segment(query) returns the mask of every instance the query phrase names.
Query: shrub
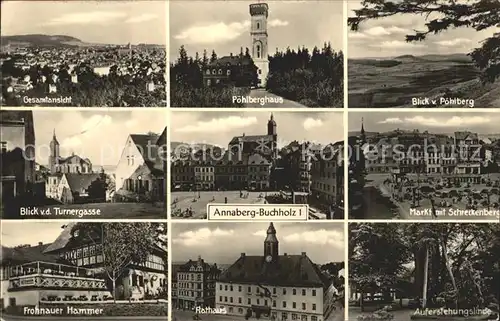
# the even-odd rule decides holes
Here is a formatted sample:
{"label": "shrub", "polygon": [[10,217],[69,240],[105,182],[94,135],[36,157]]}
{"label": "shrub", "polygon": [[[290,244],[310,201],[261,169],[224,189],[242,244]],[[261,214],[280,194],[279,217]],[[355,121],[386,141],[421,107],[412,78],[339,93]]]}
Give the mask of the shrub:
{"label": "shrub", "polygon": [[384,311],[377,311],[371,314],[361,315],[357,317],[357,321],[383,321],[381,320],[387,321],[394,320],[394,315],[388,312]]}

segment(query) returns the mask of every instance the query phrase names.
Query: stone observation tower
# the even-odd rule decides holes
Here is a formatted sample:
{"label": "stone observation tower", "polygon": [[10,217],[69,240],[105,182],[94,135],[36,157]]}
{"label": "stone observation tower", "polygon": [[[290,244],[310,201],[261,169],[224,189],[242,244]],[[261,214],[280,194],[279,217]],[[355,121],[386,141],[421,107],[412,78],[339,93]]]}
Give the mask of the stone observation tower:
{"label": "stone observation tower", "polygon": [[265,88],[266,81],[269,71],[268,46],[268,40],[267,25],[269,6],[265,3],[250,4],[251,26],[250,33],[252,41],[252,58],[258,69],[258,78],[260,81],[260,86]]}

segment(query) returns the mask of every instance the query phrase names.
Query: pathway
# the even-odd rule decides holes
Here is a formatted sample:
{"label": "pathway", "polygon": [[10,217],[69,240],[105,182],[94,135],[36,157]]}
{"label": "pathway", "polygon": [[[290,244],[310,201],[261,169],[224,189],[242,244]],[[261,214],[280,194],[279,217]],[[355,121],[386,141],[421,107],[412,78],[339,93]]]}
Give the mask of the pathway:
{"label": "pathway", "polygon": [[[264,100],[267,96],[267,98],[272,100],[273,102],[266,103],[265,104],[261,104],[257,101],[250,103],[245,104],[245,107],[250,108],[308,108],[308,107],[298,103],[294,101],[288,100],[274,94],[268,92],[264,89],[260,88],[251,90],[249,96],[258,100]],[[282,98],[283,103],[274,102],[275,101],[280,101]]]}

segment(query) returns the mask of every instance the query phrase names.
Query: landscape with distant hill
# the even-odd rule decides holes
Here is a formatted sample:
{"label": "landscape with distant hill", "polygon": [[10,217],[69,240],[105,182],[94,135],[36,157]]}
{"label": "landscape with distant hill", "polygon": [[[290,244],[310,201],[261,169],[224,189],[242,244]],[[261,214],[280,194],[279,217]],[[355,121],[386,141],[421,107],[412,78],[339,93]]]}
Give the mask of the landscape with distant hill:
{"label": "landscape with distant hill", "polygon": [[[465,54],[451,54],[447,55],[425,55],[421,56],[405,55],[389,58],[348,59],[349,89],[349,108],[367,108],[414,107],[411,102],[412,98],[423,97],[434,99],[443,97],[467,99],[475,99],[474,107],[481,108],[491,108],[500,106],[500,82],[483,84],[479,78],[481,72],[474,64],[471,58]],[[449,105],[446,107],[468,107]]]}
{"label": "landscape with distant hill", "polygon": [[[94,43],[86,42],[74,37],[65,35],[56,35],[34,34],[27,34],[25,35],[19,35],[1,36],[0,40],[1,46],[26,47],[82,47],[103,46],[107,46],[120,45],[118,44]],[[138,44],[144,46],[162,46],[155,44]]]}

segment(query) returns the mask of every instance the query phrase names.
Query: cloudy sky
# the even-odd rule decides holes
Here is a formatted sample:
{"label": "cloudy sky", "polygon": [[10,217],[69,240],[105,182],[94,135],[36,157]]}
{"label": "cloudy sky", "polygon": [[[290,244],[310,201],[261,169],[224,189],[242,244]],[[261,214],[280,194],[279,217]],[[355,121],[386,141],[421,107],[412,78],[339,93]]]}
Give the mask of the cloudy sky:
{"label": "cloudy sky", "polygon": [[[250,255],[263,255],[263,244],[269,223],[252,222],[248,223],[220,222],[214,223],[176,223],[172,225],[172,261],[178,263],[186,262],[190,259],[196,259],[200,254],[208,263],[231,264],[243,253]],[[275,223],[280,253],[299,254],[305,251],[314,263],[321,264],[344,261],[344,235],[343,224],[329,223]],[[230,247],[220,245],[224,244],[230,244]]]}
{"label": "cloudy sky", "polygon": [[[178,50],[183,43],[189,54],[193,56],[197,50],[201,54],[205,48],[209,54],[214,49],[219,56],[239,53],[241,47],[251,47],[249,28],[249,4],[258,2],[241,1],[170,1],[170,35],[171,61],[178,59]],[[269,38],[268,43],[270,54],[274,53],[277,47],[282,50],[288,47],[295,49],[299,46],[304,46],[311,49],[315,46],[322,47],[324,42],[330,41],[335,49],[342,49],[343,43],[343,1],[330,1],[308,0],[306,1],[267,1],[269,7],[268,30]]]}
{"label": "cloudy sky", "polygon": [[[416,55],[437,54],[468,53],[472,49],[480,46],[481,41],[499,31],[500,27],[477,32],[470,28],[451,29],[443,33],[436,35],[429,35],[425,42],[415,43],[405,43],[405,35],[409,34],[413,34],[413,30],[428,30],[424,25],[426,21],[424,16],[407,14],[405,15],[397,15],[387,18],[368,21],[361,24],[358,32],[349,32],[348,37],[348,53],[350,58],[375,57],[393,57],[408,54]],[[356,16],[353,11],[362,7],[359,1],[348,1],[348,12],[349,16]]]}
{"label": "cloudy sky", "polygon": [[[267,123],[270,116],[269,112],[193,112],[173,111],[171,115],[172,127],[170,133],[172,141],[181,142],[189,144],[204,143],[225,147],[234,136],[240,136],[244,133],[248,135],[267,135]],[[294,140],[315,142],[321,144],[334,143],[343,139],[343,117],[341,112],[274,112],[274,119],[277,124],[278,146],[282,147]]]}
{"label": "cloudy sky", "polygon": [[39,222],[17,221],[2,221],[1,226],[2,229],[1,234],[1,240],[3,246],[11,247],[23,244],[37,245],[39,241],[44,243],[44,244],[53,242],[59,235],[62,231],[63,222]]}
{"label": "cloudy sky", "polygon": [[167,30],[167,5],[165,1],[23,1],[2,1],[1,8],[1,25],[2,35],[42,34],[51,35],[63,35],[72,36],[89,43],[125,44],[130,43],[135,44],[139,43],[166,44]]}
{"label": "cloudy sky", "polygon": [[33,112],[35,130],[37,163],[48,165],[49,145],[52,138],[54,128],[60,145],[60,153],[61,157],[70,156],[72,152],[80,156],[89,158],[94,165],[117,165],[123,149],[129,134],[145,134],[151,131],[156,133],[161,134],[167,123],[167,117],[165,112],[156,110],[136,109],[132,111],[83,111],[79,110],[65,111],[45,111],[37,110]]}
{"label": "cloudy sky", "polygon": [[452,113],[430,112],[426,113],[406,112],[350,112],[348,121],[349,125],[349,131],[359,131],[361,127],[361,120],[363,117],[364,127],[367,132],[379,132],[390,131],[396,129],[410,130],[417,129],[421,131],[427,130],[433,133],[452,133],[456,131],[467,131],[476,132],[482,134],[499,134],[500,132],[498,125],[500,121],[500,113],[478,113],[474,112]]}

